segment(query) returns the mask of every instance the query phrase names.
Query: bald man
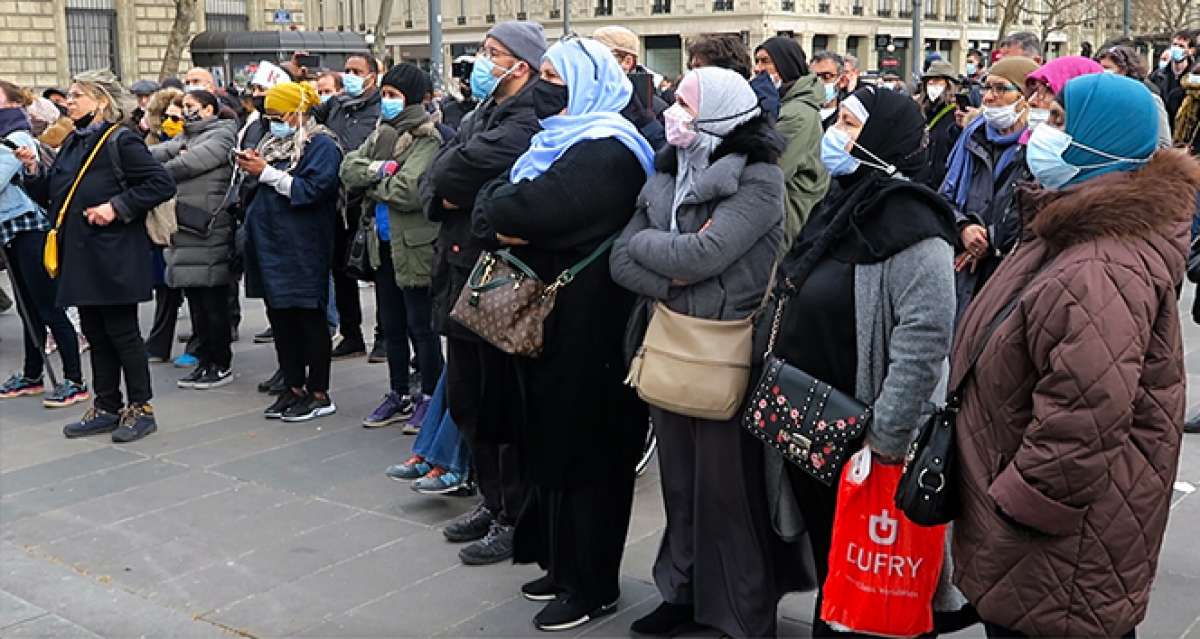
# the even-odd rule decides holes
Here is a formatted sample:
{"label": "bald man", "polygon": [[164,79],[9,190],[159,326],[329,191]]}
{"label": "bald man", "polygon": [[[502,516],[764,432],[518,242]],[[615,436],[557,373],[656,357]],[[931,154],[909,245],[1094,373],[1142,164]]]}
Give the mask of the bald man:
{"label": "bald man", "polygon": [[184,80],[185,89],[189,91],[200,90],[204,90],[216,94],[217,90],[213,76],[209,71],[203,68],[195,67],[186,72]]}

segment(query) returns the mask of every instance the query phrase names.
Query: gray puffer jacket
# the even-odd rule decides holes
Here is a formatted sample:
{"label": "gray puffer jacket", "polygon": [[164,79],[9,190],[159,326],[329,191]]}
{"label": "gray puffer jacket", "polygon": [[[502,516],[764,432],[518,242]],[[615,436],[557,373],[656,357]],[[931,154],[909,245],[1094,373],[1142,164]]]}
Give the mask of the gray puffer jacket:
{"label": "gray puffer jacket", "polygon": [[186,124],[183,134],[172,140],[150,147],[152,157],[161,162],[177,183],[177,216],[185,215],[181,209],[189,206],[213,216],[208,234],[197,234],[184,229],[182,225],[172,239],[172,245],[164,251],[167,284],[173,288],[221,286],[232,280],[230,266],[234,256],[234,228],[232,216],[220,206],[230,185],[232,166],[229,153],[236,143],[237,127],[235,121],[214,118]]}
{"label": "gray puffer jacket", "polygon": [[784,194],[783,173],[774,162],[782,143],[756,119],[734,131],[712,154],[709,167],[702,172],[690,192],[684,197],[676,214],[678,233],[670,231],[677,170],[676,147],[666,146],[656,157],[656,174],[649,178],[638,197],[636,212],[614,245],[610,260],[611,273],[617,283],[647,298],[664,302],[670,309],[696,318],[727,320],[746,318],[760,306],[783,242]]}

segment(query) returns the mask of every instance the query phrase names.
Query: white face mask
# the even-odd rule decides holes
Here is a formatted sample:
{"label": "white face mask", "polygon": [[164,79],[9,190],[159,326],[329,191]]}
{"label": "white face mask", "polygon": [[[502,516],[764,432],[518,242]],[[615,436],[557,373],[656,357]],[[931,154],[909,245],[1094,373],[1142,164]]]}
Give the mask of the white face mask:
{"label": "white face mask", "polygon": [[926,86],[926,91],[928,98],[932,101],[936,101],[944,94],[946,86],[942,85],[931,85]]}
{"label": "white face mask", "polygon": [[1019,121],[1020,113],[1017,109],[1019,103],[1014,103],[1006,106],[990,107],[985,107],[983,114],[989,126],[999,131],[1003,131],[1011,128]]}
{"label": "white face mask", "polygon": [[1031,108],[1029,114],[1029,127],[1034,128],[1048,121],[1050,116],[1050,109]]}
{"label": "white face mask", "polygon": [[[1054,126],[1042,126],[1034,130],[1026,149],[1026,162],[1035,179],[1043,186],[1050,189],[1059,189],[1075,178],[1081,171],[1102,168],[1118,164],[1127,163],[1142,165],[1148,163],[1150,159],[1123,158],[1082,144],[1076,141],[1068,134]],[[1109,160],[1103,163],[1090,165],[1073,165],[1066,161],[1063,156],[1072,145]]]}

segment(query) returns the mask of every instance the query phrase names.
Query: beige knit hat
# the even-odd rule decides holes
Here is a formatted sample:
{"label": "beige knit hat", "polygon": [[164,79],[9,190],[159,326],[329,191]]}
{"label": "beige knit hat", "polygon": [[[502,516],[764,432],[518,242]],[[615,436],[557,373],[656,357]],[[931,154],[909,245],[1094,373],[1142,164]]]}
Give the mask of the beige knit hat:
{"label": "beige knit hat", "polygon": [[640,58],[640,41],[637,35],[625,27],[613,25],[602,27],[592,34],[593,38],[606,46],[611,50]]}

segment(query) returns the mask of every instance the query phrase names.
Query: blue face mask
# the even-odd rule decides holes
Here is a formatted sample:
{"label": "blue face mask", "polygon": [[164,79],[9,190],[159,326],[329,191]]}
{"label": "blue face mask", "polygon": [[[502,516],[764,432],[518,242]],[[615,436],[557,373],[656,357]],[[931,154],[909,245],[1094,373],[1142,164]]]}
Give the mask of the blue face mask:
{"label": "blue face mask", "polygon": [[332,94],[324,94],[326,95],[321,95],[319,96],[319,100],[321,104],[324,104],[330,100],[332,96]]}
{"label": "blue face mask", "polygon": [[475,61],[470,79],[472,93],[477,99],[484,100],[491,96],[501,80],[511,72],[512,68],[506,69],[503,75],[499,77],[493,76],[492,71],[496,66],[489,58],[479,57]]}
{"label": "blue face mask", "polygon": [[1186,50],[1182,47],[1176,46],[1172,46],[1170,50],[1171,52],[1171,60],[1174,62],[1179,62],[1184,60],[1186,56]]}
{"label": "blue face mask", "polygon": [[833,177],[849,175],[855,172],[860,167],[860,161],[851,155],[847,149],[851,143],[851,138],[848,133],[838,126],[832,126],[823,135],[821,143],[821,161]]}
{"label": "blue face mask", "polygon": [[971,62],[967,62],[965,66],[966,75],[971,76],[975,75],[977,71],[977,65]]}
{"label": "blue face mask", "polygon": [[[1149,159],[1134,159],[1117,156],[1078,143],[1068,134],[1053,126],[1040,126],[1033,130],[1026,149],[1026,162],[1035,179],[1044,187],[1055,190],[1069,184],[1081,171],[1102,168],[1124,163],[1141,164],[1147,163]],[[1099,164],[1077,166],[1066,161],[1063,156],[1072,145],[1112,161]]]}
{"label": "blue face mask", "polygon": [[270,132],[275,138],[285,139],[292,136],[296,132],[296,128],[284,122],[278,121],[271,121],[269,126],[270,128]]}
{"label": "blue face mask", "polygon": [[383,121],[391,120],[399,115],[405,109],[405,102],[403,98],[385,98],[381,100],[381,114]]}
{"label": "blue face mask", "polygon": [[350,73],[342,73],[343,85],[347,94],[353,97],[357,97],[363,93],[364,89],[365,80],[357,75]]}
{"label": "blue face mask", "polygon": [[826,104],[834,100],[837,96],[837,90],[836,83],[824,83],[825,101]]}

